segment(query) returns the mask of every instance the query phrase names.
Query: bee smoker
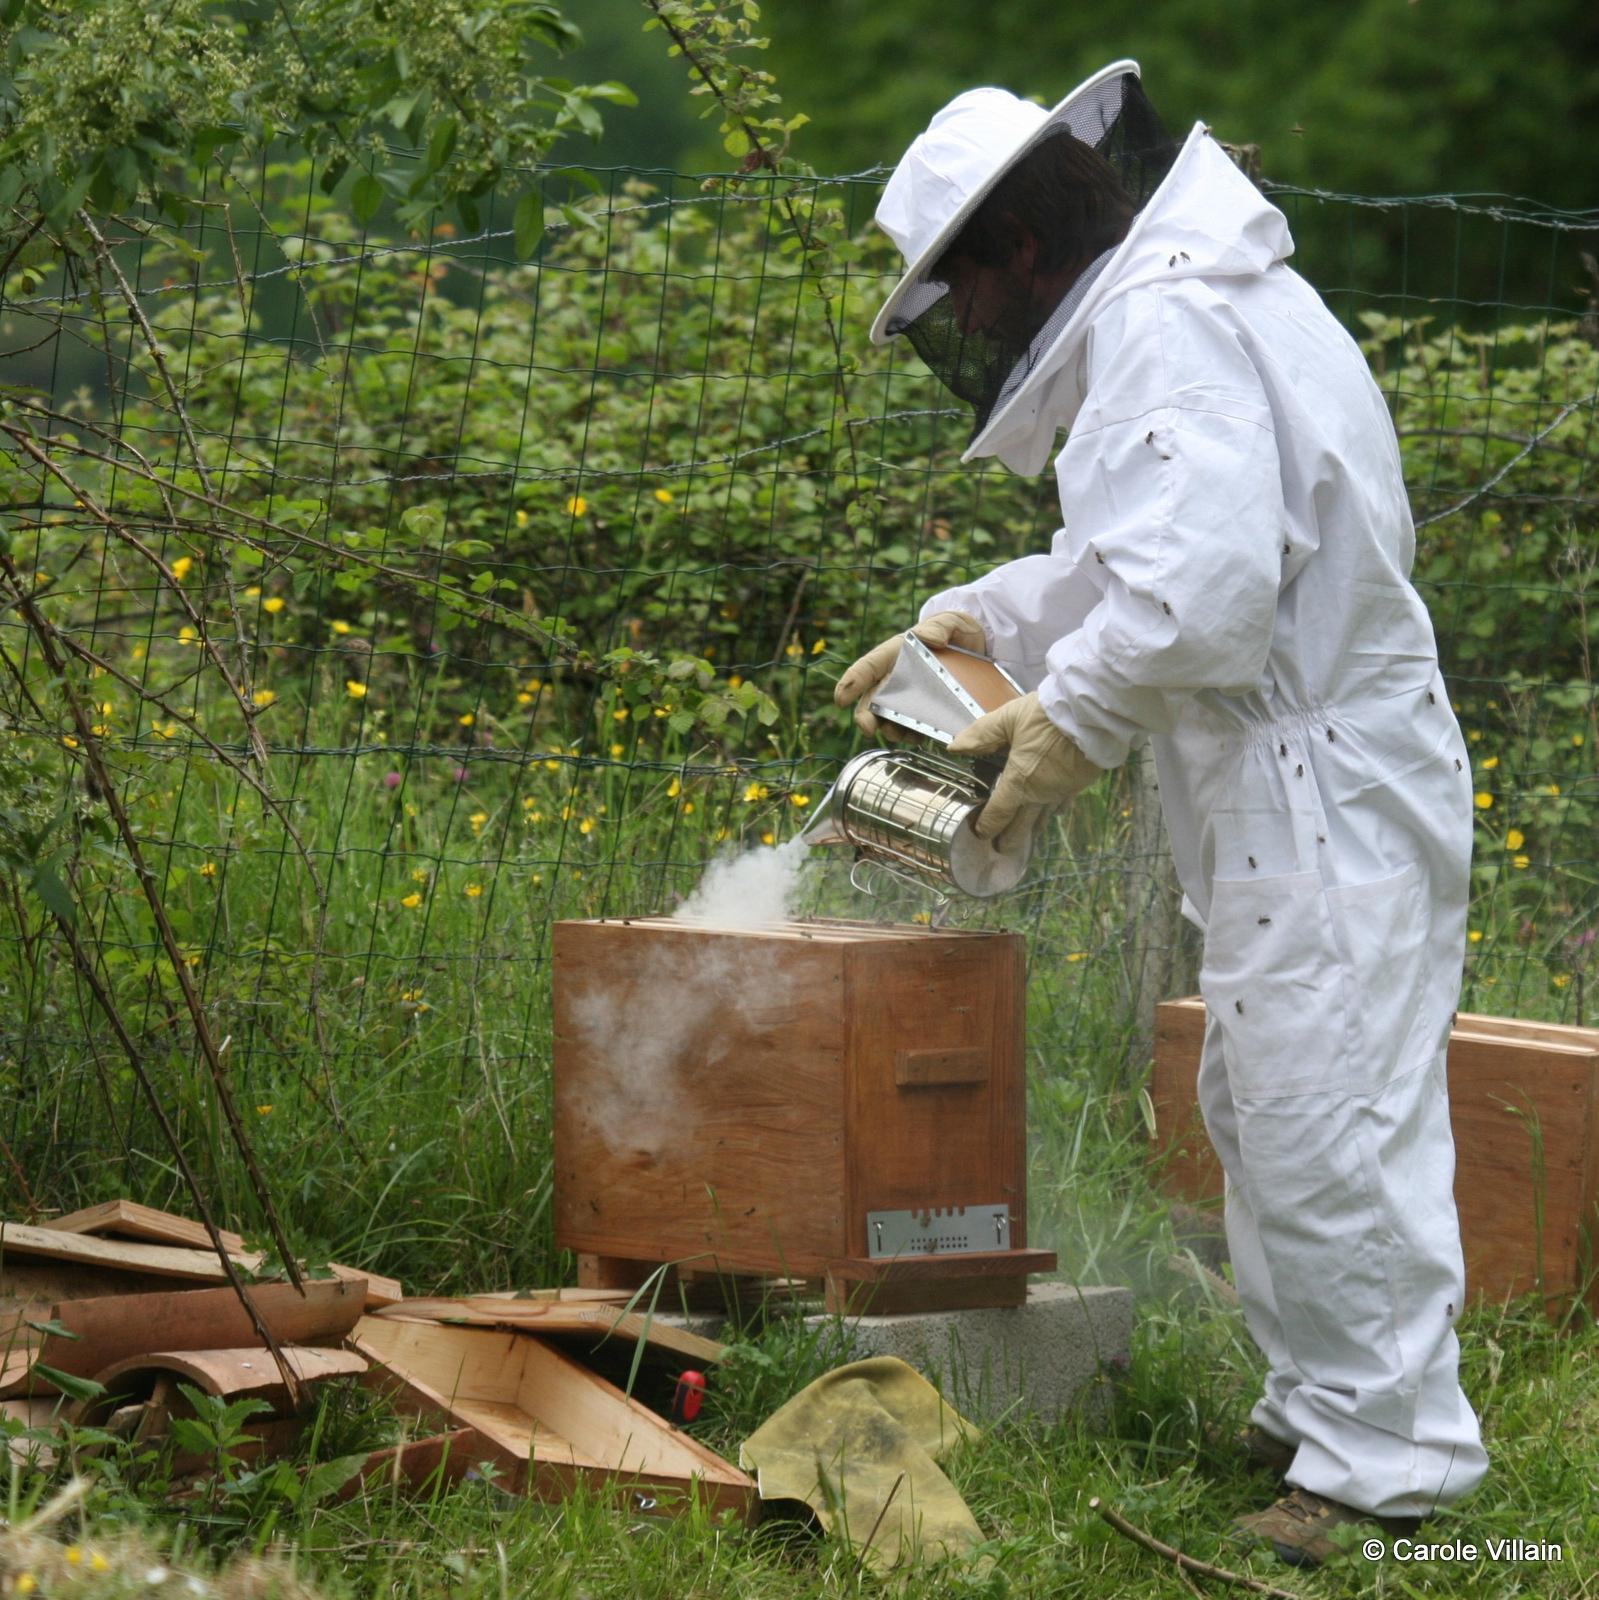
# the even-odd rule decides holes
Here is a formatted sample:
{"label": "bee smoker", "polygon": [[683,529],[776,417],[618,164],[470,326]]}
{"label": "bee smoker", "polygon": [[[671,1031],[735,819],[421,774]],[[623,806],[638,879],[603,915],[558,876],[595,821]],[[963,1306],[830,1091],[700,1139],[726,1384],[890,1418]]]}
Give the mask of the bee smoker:
{"label": "bee smoker", "polygon": [[[799,837],[809,846],[846,845],[857,853],[850,879],[858,889],[867,888],[857,873],[870,862],[917,884],[987,898],[1013,889],[1025,873],[1030,846],[1004,854],[976,835],[973,824],[989,794],[997,769],[986,762],[971,766],[921,750],[874,749],[851,758]],[[961,729],[1022,691],[991,659],[952,647],[935,650],[908,633],[893,671],[879,688],[869,707],[880,718],[947,745]]]}

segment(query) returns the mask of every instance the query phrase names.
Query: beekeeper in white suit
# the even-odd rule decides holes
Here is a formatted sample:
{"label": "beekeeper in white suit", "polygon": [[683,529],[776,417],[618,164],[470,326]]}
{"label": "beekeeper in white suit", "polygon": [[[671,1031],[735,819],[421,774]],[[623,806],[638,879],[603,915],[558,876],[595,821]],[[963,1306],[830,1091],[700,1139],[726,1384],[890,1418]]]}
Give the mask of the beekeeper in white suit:
{"label": "beekeeper in white suit", "polygon": [[[1269,1371],[1243,1446],[1285,1468],[1285,1496],[1236,1526],[1298,1564],[1326,1558],[1337,1525],[1377,1518],[1391,1533],[1473,1489],[1487,1468],[1476,1419],[1459,1385],[1455,1323],[1464,1291],[1443,1064],[1462,963],[1472,818],[1469,766],[1440,675],[1429,617],[1408,579],[1415,539],[1391,419],[1358,348],[1286,259],[1293,247],[1286,223],[1199,124],[1178,148],[1161,130],[1131,62],[1118,62],[1048,112],[996,88],[968,91],[941,110],[895,170],[876,214],[908,263],[871,332],[875,343],[903,334],[937,375],[976,409],[967,460],[993,455],[1017,472],[1036,475],[1054,455],[1064,525],[1051,547],[928,600],[918,633],[991,652],[1031,691],[961,735],[955,753],[1010,752],[979,831],[1025,830],[1148,737],[1186,907],[1206,935],[1201,984],[1209,1015],[1200,1081],[1203,1116],[1227,1172],[1227,1231],[1240,1297]],[[855,663],[836,691],[870,733],[869,693],[894,663],[897,637]]]}

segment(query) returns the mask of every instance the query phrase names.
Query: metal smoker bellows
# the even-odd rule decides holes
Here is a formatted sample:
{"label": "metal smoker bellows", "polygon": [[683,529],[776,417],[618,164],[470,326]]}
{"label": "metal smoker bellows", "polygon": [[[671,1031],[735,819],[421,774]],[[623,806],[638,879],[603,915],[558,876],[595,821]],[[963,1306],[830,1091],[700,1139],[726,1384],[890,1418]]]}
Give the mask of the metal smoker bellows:
{"label": "metal smoker bellows", "polygon": [[[857,860],[850,876],[857,888],[866,889],[856,874],[868,862],[916,879],[919,887],[953,888],[977,897],[991,897],[1013,888],[1025,873],[1028,850],[1004,853],[977,837],[972,824],[989,794],[989,787],[973,769],[927,752],[877,749],[855,756],[846,766],[800,837],[811,846],[843,844],[855,848]],[[874,714],[946,743],[981,714],[1021,691],[989,659],[953,649],[933,651],[908,633],[895,668],[870,705]]]}

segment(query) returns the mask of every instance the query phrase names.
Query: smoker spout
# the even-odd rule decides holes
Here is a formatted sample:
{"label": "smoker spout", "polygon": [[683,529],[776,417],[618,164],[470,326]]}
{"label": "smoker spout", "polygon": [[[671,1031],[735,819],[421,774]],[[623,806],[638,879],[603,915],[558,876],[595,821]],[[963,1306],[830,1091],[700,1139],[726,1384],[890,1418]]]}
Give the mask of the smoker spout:
{"label": "smoker spout", "polygon": [[847,762],[833,785],[815,809],[806,825],[796,837],[810,847],[842,845],[853,846],[855,841],[851,839],[844,826],[845,799],[859,769],[882,755],[881,750],[868,750],[857,755]]}

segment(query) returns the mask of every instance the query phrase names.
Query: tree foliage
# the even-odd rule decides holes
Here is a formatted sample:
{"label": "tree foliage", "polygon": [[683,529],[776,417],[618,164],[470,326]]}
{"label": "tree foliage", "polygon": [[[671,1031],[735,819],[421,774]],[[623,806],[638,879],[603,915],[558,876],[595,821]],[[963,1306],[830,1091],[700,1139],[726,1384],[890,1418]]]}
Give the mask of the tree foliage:
{"label": "tree foliage", "polygon": [[16,215],[38,214],[59,229],[86,203],[107,214],[146,200],[178,222],[239,162],[256,163],[274,145],[314,156],[325,190],[349,180],[354,214],[364,222],[390,201],[403,225],[418,226],[441,204],[455,204],[468,227],[477,226],[477,202],[498,183],[541,160],[561,133],[602,131],[597,102],[632,103],[631,93],[616,83],[580,86],[543,71],[547,59],[577,44],[581,35],[567,16],[547,0],[427,0],[175,0],[156,8],[141,0],[8,0],[0,14],[4,67],[0,90],[0,201]]}

